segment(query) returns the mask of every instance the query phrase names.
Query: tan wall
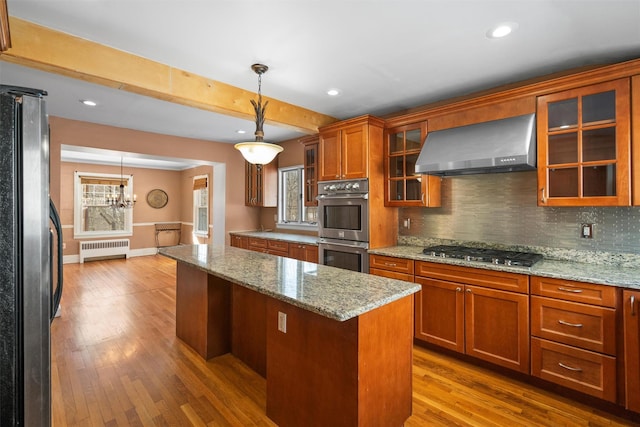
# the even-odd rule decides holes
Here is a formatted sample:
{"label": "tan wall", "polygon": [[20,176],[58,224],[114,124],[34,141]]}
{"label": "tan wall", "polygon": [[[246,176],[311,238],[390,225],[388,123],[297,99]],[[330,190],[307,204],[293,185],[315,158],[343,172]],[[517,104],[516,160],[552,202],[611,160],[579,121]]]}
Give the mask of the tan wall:
{"label": "tan wall", "polygon": [[[285,150],[279,154],[277,158],[279,168],[283,167],[292,166],[303,165],[304,161],[304,145],[296,140],[292,140],[281,143]],[[277,208],[262,208],[260,210],[259,225],[264,229],[270,229],[275,231],[276,223],[275,217],[277,214]],[[294,230],[279,229],[278,232],[287,233],[311,235],[316,236],[318,232],[314,231]]]}
{"label": "tan wall", "polygon": [[183,201],[180,212],[180,217],[183,224],[182,229],[181,243],[188,244],[195,244],[199,243],[206,244],[212,242],[211,235],[212,213],[210,208],[209,217],[209,221],[210,229],[208,238],[193,235],[193,177],[206,175],[208,178],[208,185],[209,199],[211,202],[213,196],[212,192],[213,184],[212,170],[211,166],[199,166],[194,168],[182,171],[181,176],[181,191],[183,195]]}
{"label": "tan wall", "polygon": [[[126,167],[123,171],[125,175],[133,175],[133,189],[137,199],[133,213],[133,234],[130,238],[132,249],[156,247],[154,222],[180,222],[179,210],[182,203],[182,195],[180,187],[180,172],[151,169],[133,168]],[[67,226],[63,231],[63,240],[66,245],[63,255],[74,255],[79,253],[79,240],[73,239],[73,228],[69,228],[74,222],[74,171],[95,173],[114,174],[120,174],[120,167],[80,163],[62,162],[60,166],[60,198],[58,204],[58,208],[63,226]],[[160,188],[166,192],[169,200],[166,206],[161,209],[155,209],[146,204],[146,196],[153,188]]]}
{"label": "tan wall", "polygon": [[[65,198],[73,193],[73,179],[70,185],[63,175],[60,153],[62,144],[114,150],[158,156],[213,162],[226,165],[225,182],[225,209],[224,213],[226,242],[229,243],[228,232],[234,230],[251,230],[259,228],[259,210],[244,206],[244,160],[232,144],[228,144],[156,134],[77,121],[51,116],[50,120],[51,136],[51,197],[61,207],[63,226],[71,226],[73,222],[72,203],[70,211]],[[144,203],[145,189],[161,188],[165,185],[169,187],[174,178],[169,178],[167,182],[157,181],[151,174],[147,180],[141,168],[134,176],[134,188],[138,198],[138,206]],[[148,222],[159,221],[170,211],[161,210],[144,212],[146,208],[140,207],[140,213],[134,212],[134,222],[146,222],[149,214]],[[68,245],[64,255],[77,253],[77,241],[74,249]],[[140,240],[134,239],[136,245],[145,245],[148,241],[147,235]],[[177,217],[181,222],[184,216],[182,211],[176,211]],[[179,175],[175,178],[179,187],[183,180]],[[72,229],[64,228],[65,240]],[[180,209],[186,204],[191,205],[180,200]],[[68,175],[70,171],[65,169],[64,174]],[[169,205],[174,199],[170,196]],[[188,222],[193,221],[190,214]],[[61,205],[61,198],[65,200]]]}

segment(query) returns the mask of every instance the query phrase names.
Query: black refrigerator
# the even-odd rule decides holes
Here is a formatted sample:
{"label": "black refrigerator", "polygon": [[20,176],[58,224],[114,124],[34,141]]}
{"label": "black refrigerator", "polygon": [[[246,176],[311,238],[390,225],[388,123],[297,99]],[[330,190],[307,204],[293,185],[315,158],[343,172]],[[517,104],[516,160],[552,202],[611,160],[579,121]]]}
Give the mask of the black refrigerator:
{"label": "black refrigerator", "polygon": [[50,326],[58,307],[62,291],[62,235],[59,217],[49,197],[49,130],[44,91],[40,90],[0,85],[0,426],[51,426],[51,365]]}

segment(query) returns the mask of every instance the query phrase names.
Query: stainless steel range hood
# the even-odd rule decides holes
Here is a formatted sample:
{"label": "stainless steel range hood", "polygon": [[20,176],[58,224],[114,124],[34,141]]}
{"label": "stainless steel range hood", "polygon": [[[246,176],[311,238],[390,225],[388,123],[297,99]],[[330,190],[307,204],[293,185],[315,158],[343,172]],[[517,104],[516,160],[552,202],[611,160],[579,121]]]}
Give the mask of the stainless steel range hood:
{"label": "stainless steel range hood", "polygon": [[428,133],[427,137],[417,161],[415,168],[416,173],[446,176],[531,170],[536,170],[536,141],[535,114],[519,116]]}

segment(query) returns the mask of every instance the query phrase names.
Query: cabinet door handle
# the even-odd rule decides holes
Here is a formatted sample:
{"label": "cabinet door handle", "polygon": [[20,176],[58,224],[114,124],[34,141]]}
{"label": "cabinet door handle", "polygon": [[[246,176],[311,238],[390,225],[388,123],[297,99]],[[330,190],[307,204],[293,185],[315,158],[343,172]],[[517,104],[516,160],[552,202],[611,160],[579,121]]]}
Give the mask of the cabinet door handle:
{"label": "cabinet door handle", "polygon": [[631,311],[631,315],[634,316],[636,315],[635,304],[635,296],[633,295],[630,296]]}
{"label": "cabinet door handle", "polygon": [[563,325],[568,326],[579,328],[583,327],[583,324],[579,323],[571,323],[560,319],[559,321],[558,319],[558,323]]}
{"label": "cabinet door handle", "polygon": [[460,287],[456,287],[456,292],[461,292],[462,290],[462,288]]}
{"label": "cabinet door handle", "polygon": [[541,194],[541,198],[540,200],[542,204],[546,203],[547,199],[546,200],[545,189],[543,186],[540,190]]}
{"label": "cabinet door handle", "polygon": [[581,293],[584,291],[581,289],[571,289],[563,287],[558,287],[559,292],[560,291],[574,293]]}
{"label": "cabinet door handle", "polygon": [[472,290],[470,289],[466,289],[467,294],[468,293],[472,293]]}
{"label": "cabinet door handle", "polygon": [[579,368],[572,367],[562,363],[563,362],[558,362],[558,365],[563,368],[574,372],[582,372],[582,370],[583,369]]}

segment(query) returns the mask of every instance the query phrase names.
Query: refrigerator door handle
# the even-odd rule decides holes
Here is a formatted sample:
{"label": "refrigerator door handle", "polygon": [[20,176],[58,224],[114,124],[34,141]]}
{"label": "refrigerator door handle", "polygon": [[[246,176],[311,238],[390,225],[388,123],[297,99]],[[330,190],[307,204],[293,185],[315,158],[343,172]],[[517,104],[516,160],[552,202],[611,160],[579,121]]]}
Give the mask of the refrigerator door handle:
{"label": "refrigerator door handle", "polygon": [[[57,236],[57,285],[55,291],[52,291],[52,295],[50,321],[52,322],[59,307],[63,289],[63,238],[61,222],[55,206],[50,198],[50,218],[55,228]],[[51,252],[50,262],[51,282],[53,287],[53,231],[50,230],[50,246]]]}

